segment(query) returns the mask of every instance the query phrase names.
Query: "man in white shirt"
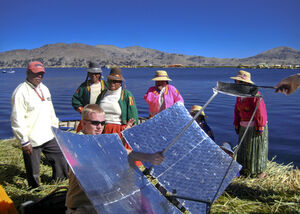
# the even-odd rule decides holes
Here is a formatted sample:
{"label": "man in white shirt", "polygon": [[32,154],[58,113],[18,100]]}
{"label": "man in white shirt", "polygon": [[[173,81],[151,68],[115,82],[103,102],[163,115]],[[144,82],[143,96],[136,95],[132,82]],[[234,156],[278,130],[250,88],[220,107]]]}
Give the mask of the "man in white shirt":
{"label": "man in white shirt", "polygon": [[53,169],[52,179],[62,179],[67,178],[68,174],[67,164],[58,146],[51,129],[51,126],[58,127],[58,122],[51,99],[51,95],[47,87],[42,83],[43,77],[45,73],[45,69],[42,63],[37,61],[34,61],[29,63],[26,73],[27,75],[26,81],[20,84],[13,93],[11,100],[12,107],[11,124],[13,132],[18,142],[21,142],[28,183],[31,189],[40,186],[39,173],[40,175],[40,164],[41,152],[43,152]]}

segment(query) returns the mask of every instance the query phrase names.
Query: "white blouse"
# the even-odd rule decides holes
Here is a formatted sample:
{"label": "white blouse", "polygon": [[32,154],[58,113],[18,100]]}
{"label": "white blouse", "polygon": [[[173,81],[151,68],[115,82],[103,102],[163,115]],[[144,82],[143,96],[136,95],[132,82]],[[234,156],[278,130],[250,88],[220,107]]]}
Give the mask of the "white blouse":
{"label": "white blouse", "polygon": [[105,113],[105,117],[106,123],[117,124],[121,124],[121,108],[118,101],[120,100],[122,88],[121,86],[119,89],[111,91],[112,90],[108,90],[104,96],[100,103],[100,107],[102,108]]}

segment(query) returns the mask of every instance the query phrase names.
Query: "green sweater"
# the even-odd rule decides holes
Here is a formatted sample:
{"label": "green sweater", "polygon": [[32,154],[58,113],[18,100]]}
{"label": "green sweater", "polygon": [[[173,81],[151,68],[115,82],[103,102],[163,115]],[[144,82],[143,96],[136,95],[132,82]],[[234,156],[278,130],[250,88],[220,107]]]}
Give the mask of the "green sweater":
{"label": "green sweater", "polygon": [[[79,112],[81,112],[84,106],[90,103],[90,86],[88,82],[86,81],[79,86],[79,87],[74,94],[72,98],[72,105],[75,110]],[[100,96],[102,92],[106,89],[107,89],[107,82],[106,82],[103,80],[100,81],[101,85],[101,92],[98,96],[96,101],[96,105],[97,103],[99,106],[100,100]]]}
{"label": "green sweater", "polygon": [[[119,102],[118,100],[121,110],[121,123],[123,124],[127,124],[128,120],[132,118],[136,120],[135,124],[138,124],[138,111],[136,105],[135,100],[132,94],[129,90],[125,89],[123,89],[121,93],[121,96]],[[107,91],[107,89],[106,89],[101,93],[100,98],[100,103],[101,101],[105,95],[105,94]]]}

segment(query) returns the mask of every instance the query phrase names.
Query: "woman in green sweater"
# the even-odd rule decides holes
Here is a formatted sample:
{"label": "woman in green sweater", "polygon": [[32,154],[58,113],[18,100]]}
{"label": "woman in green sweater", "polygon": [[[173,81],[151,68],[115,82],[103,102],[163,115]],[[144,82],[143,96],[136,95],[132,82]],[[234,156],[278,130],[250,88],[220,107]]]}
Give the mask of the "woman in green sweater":
{"label": "woman in green sweater", "polygon": [[[122,87],[122,84],[125,79],[123,78],[121,68],[112,68],[109,75],[107,77],[108,81],[108,88],[103,91],[100,96],[100,107],[104,110],[105,114],[106,125],[103,133],[107,134],[114,133],[118,133],[121,139],[121,131],[130,128],[134,125],[138,123],[138,113],[134,97],[130,91]],[[125,145],[125,148],[129,149],[129,145]]]}

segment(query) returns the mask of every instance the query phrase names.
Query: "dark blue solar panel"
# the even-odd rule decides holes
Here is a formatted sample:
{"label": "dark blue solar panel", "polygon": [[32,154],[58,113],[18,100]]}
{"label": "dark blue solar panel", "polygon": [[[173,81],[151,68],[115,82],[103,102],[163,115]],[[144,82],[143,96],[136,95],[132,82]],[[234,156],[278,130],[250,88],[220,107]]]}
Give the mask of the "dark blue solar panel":
{"label": "dark blue solar panel", "polygon": [[[220,149],[218,145],[214,143],[199,126],[195,121],[192,124],[179,139],[165,154],[165,160],[159,165],[154,167],[153,174],[166,189],[170,192],[176,191],[178,195],[205,201],[211,201],[215,198],[216,192],[218,196],[223,192],[237,174],[241,167],[237,162],[233,161],[232,165],[218,193],[218,190],[221,183],[232,160],[232,158]],[[123,135],[134,151],[150,153],[165,149],[190,121],[192,118],[184,106],[177,102],[176,104],[160,113],[138,126],[136,126],[123,132]],[[194,211],[190,205],[191,211]]]}

